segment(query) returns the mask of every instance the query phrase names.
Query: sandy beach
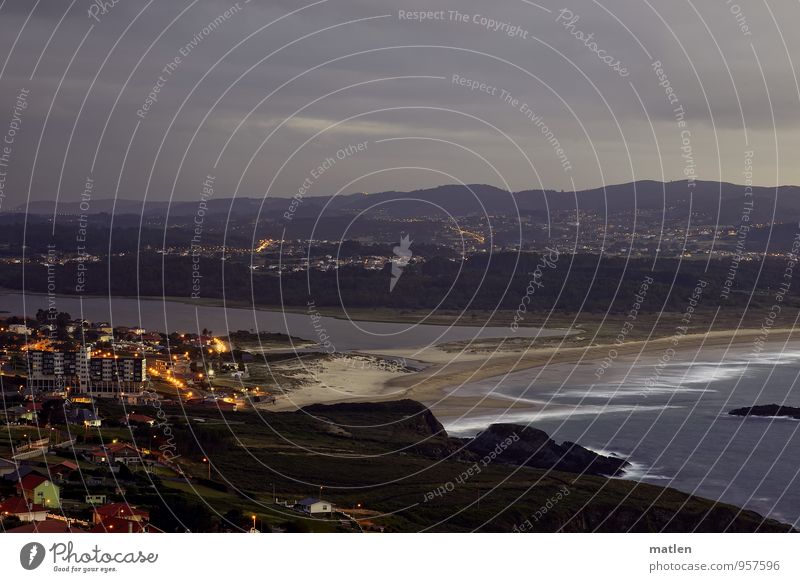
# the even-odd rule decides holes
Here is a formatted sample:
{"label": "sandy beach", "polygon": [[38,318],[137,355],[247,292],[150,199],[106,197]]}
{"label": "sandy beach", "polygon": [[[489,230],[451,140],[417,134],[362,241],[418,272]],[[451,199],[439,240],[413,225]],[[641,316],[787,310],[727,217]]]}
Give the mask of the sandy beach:
{"label": "sandy beach", "polygon": [[299,363],[295,366],[297,370],[296,378],[302,381],[302,387],[277,396],[275,404],[259,404],[258,408],[273,411],[289,411],[298,409],[311,404],[329,404],[330,403],[403,399],[404,388],[389,388],[390,381],[411,373],[394,370],[392,365],[381,365],[381,359],[354,355],[352,356],[331,358]]}
{"label": "sandy beach", "polygon": [[[497,380],[508,374],[559,364],[599,366],[613,348],[616,352],[616,365],[627,366],[638,358],[658,357],[670,349],[686,353],[709,348],[747,350],[762,333],[761,329],[742,329],[683,335],[676,341],[674,337],[664,337],[647,341],[630,341],[618,346],[613,344],[561,347],[556,346],[520,348],[520,344],[501,340],[484,340],[463,346],[450,344],[419,349],[384,350],[369,353],[377,358],[366,365],[354,363],[348,358],[339,358],[319,363],[309,373],[302,387],[278,398],[278,403],[267,407],[271,410],[293,410],[314,403],[331,404],[341,402],[385,401],[406,398],[417,400],[429,406],[440,419],[458,418],[470,415],[485,416],[531,412],[543,409],[544,403],[536,402],[535,391],[519,401],[491,395],[459,394],[460,387],[487,379]],[[423,363],[427,367],[417,372],[401,372],[382,369],[375,364],[382,359],[398,359],[403,358]],[[776,347],[790,339],[800,339],[797,330],[775,328],[768,336],[769,345]],[[556,406],[564,406],[549,403],[548,412]]]}

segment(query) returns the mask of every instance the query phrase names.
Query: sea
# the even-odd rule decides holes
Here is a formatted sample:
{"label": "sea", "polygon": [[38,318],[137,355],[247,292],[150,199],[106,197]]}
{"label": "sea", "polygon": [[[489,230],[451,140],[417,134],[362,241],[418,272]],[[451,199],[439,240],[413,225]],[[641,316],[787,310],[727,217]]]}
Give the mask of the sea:
{"label": "sea", "polygon": [[557,442],[572,441],[603,454],[627,458],[632,465],[622,478],[638,480],[737,505],[796,526],[800,523],[800,421],[787,418],[741,417],[728,414],[734,408],[773,403],[800,407],[800,343],[777,343],[757,354],[748,343],[679,352],[667,361],[663,353],[619,358],[598,377],[598,363],[558,364],[464,385],[457,389],[460,396],[489,394],[511,401],[521,399],[542,404],[540,412],[472,415],[445,423],[449,434],[469,437],[494,422],[514,422],[527,424],[548,432]]}

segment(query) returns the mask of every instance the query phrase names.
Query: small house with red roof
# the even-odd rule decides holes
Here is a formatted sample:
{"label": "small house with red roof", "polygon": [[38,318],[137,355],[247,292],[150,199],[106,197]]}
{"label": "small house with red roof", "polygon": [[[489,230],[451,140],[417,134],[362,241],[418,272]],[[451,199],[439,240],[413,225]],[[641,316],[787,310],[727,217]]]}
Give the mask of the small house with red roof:
{"label": "small house with red roof", "polygon": [[18,493],[29,503],[39,504],[49,508],[56,508],[60,507],[60,488],[46,477],[35,473],[30,473],[21,479],[16,485]]}
{"label": "small house with red roof", "polygon": [[137,448],[130,444],[126,443],[116,443],[103,447],[99,447],[93,450],[91,454],[92,461],[96,463],[107,463],[113,465],[119,463],[127,465],[139,464],[143,463],[142,454]]}
{"label": "small house with red roof", "polygon": [[118,502],[101,506],[94,509],[93,520],[94,525],[90,532],[125,533],[162,533],[162,531],[149,523],[150,513],[124,502]]}
{"label": "small house with red roof", "polygon": [[149,512],[136,507],[124,502],[110,503],[94,509],[93,518],[93,523],[97,524],[113,518],[127,520],[137,522],[149,522]]}
{"label": "small house with red roof", "polygon": [[0,516],[5,517],[13,516],[24,522],[40,521],[44,521],[47,517],[48,510],[44,506],[29,502],[22,497],[16,496],[0,502]]}
{"label": "small house with red roof", "polygon": [[36,521],[28,523],[19,527],[7,530],[7,533],[56,533],[60,534],[67,533],[85,533],[85,530],[73,527],[67,521],[48,519],[43,521]]}
{"label": "small house with red roof", "polygon": [[65,460],[57,464],[48,467],[48,473],[53,476],[55,481],[59,482],[67,480],[71,475],[79,470],[79,466],[75,463],[69,460]]}

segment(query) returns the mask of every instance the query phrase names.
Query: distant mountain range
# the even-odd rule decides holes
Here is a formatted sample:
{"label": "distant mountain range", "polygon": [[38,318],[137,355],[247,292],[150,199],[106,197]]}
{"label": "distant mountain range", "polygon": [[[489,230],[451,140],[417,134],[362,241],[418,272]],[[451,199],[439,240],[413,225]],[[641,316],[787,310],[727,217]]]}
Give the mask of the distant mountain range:
{"label": "distant mountain range", "polygon": [[[513,193],[488,185],[447,185],[407,192],[388,191],[379,193],[305,197],[295,210],[293,218],[352,215],[364,212],[368,215],[398,218],[460,216],[479,214],[508,215],[582,210],[613,214],[640,211],[662,211],[679,216],[688,214],[689,210],[707,215],[712,221],[727,224],[739,224],[747,200],[753,200],[752,220],[763,222],[772,220],[773,216],[785,222],[800,219],[800,186],[752,187],[753,199],[745,197],[745,186],[711,181],[698,181],[689,189],[687,181],[661,182],[647,180],[580,191],[528,190]],[[149,201],[97,199],[92,201],[88,214],[142,215],[149,218],[169,216],[174,219],[194,216],[198,210],[199,201]],[[224,218],[230,213],[232,218],[282,219],[293,199],[276,197],[266,199],[244,198],[218,198],[208,201],[208,215]],[[55,202],[50,201],[31,201],[27,211],[30,215],[52,215]],[[62,199],[58,202],[58,215],[81,215],[80,202]],[[24,205],[15,207],[11,212],[22,213],[27,209]]]}

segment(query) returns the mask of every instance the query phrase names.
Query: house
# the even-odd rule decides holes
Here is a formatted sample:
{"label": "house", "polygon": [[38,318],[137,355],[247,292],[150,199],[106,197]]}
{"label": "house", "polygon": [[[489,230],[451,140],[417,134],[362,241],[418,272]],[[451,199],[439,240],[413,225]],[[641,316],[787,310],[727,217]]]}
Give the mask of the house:
{"label": "house", "polygon": [[70,411],[67,416],[68,421],[73,424],[77,424],[86,427],[98,427],[102,426],[102,420],[94,411],[82,408],[78,408]]}
{"label": "house", "polygon": [[102,523],[106,520],[113,518],[128,520],[138,522],[149,522],[149,512],[136,507],[124,502],[117,502],[108,504],[95,508],[92,521],[96,524]]}
{"label": "house", "polygon": [[17,484],[17,489],[24,499],[32,503],[43,505],[48,508],[56,508],[60,506],[60,488],[46,477],[35,473],[31,473],[21,479]]}
{"label": "house", "polygon": [[25,335],[29,333],[29,328],[24,324],[9,324],[8,327],[8,331],[12,333]]}
{"label": "house", "polygon": [[120,393],[119,398],[120,402],[126,405],[135,406],[143,405],[148,403],[152,399],[151,395],[145,392],[137,392],[135,393]]}
{"label": "house", "polygon": [[99,447],[93,450],[91,454],[92,461],[96,463],[107,463],[113,465],[117,463],[122,463],[126,465],[139,464],[143,463],[142,453],[132,445],[125,443],[116,443],[103,447]]}
{"label": "house", "polygon": [[79,467],[76,463],[66,460],[48,468],[49,475],[52,475],[55,481],[60,482],[67,480],[71,475],[79,470]]}
{"label": "house", "polygon": [[305,513],[311,514],[332,513],[333,507],[330,502],[314,498],[305,498],[295,504],[295,508]]}
{"label": "house", "polygon": [[42,403],[38,402],[27,402],[24,406],[25,412],[19,415],[20,419],[29,421],[34,422],[37,418],[39,413],[42,409]]}
{"label": "house", "polygon": [[7,533],[56,533],[60,534],[67,533],[82,533],[85,531],[71,526],[66,521],[58,520],[48,519],[43,521],[35,521],[19,527],[7,530]]}
{"label": "house", "polygon": [[44,521],[47,517],[48,510],[44,506],[26,501],[23,497],[16,496],[7,499],[0,503],[0,516],[4,517],[11,516],[16,517],[22,522]]}
{"label": "house", "polygon": [[92,505],[105,505],[107,502],[107,495],[96,494],[90,495],[85,496],[85,503]]}

